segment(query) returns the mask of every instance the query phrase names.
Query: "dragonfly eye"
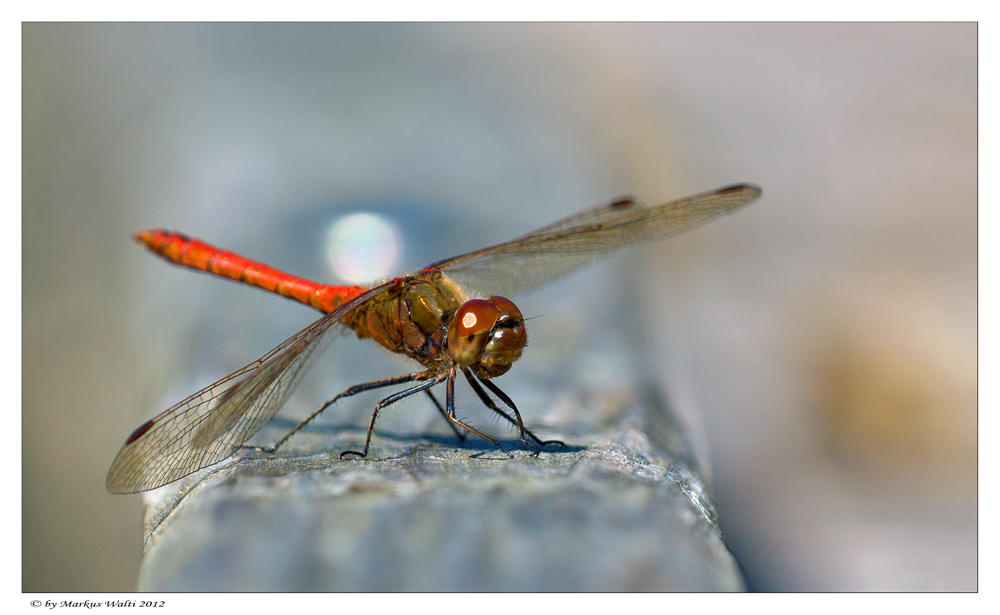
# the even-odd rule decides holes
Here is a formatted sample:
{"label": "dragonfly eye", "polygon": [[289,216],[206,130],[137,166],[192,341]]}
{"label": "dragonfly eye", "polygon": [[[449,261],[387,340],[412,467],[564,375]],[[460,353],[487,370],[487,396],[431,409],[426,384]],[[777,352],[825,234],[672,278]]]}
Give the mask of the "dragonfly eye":
{"label": "dragonfly eye", "polygon": [[499,376],[507,372],[515,361],[520,357],[527,342],[527,334],[522,314],[513,302],[501,296],[494,296],[489,300],[498,309],[498,315],[495,326],[490,333],[488,342],[473,368],[477,375],[486,378]]}
{"label": "dragonfly eye", "polygon": [[477,362],[483,353],[500,313],[497,306],[490,301],[479,299],[475,299],[466,302],[456,311],[449,325],[448,338],[448,351],[452,359],[460,365],[469,366]]}

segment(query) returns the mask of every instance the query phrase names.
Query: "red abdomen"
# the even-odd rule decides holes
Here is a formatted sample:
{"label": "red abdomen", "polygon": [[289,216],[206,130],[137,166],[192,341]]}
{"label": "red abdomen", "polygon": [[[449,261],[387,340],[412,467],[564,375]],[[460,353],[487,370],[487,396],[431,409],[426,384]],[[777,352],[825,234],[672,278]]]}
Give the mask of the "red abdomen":
{"label": "red abdomen", "polygon": [[154,252],[179,265],[221,276],[260,288],[303,303],[326,313],[331,312],[341,305],[363,293],[366,289],[355,286],[341,286],[320,284],[288,274],[258,262],[245,258],[234,253],[216,248],[197,239],[188,237],[180,233],[156,229],[135,233],[134,238]]}

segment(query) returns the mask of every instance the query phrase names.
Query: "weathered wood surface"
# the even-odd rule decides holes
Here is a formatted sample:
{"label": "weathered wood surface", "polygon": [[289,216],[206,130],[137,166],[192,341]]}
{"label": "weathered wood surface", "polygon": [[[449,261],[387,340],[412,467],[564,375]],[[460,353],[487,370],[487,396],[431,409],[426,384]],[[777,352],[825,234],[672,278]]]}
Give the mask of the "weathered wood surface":
{"label": "weathered wood surface", "polygon": [[[565,439],[566,449],[550,446],[536,457],[506,434],[504,445],[515,450],[511,460],[485,442],[469,439],[462,445],[430,406],[405,413],[414,419],[379,430],[369,459],[340,461],[338,453],[363,441],[364,431],[358,427],[319,425],[292,439],[276,458],[249,452],[147,495],[146,544],[139,589],[155,591],[596,591],[664,590],[707,591],[744,589],[738,566],[724,544],[706,488],[688,442],[675,417],[656,395],[632,389],[630,393],[588,394],[563,401],[584,405],[572,414],[578,421],[528,421],[539,437]],[[287,426],[280,419],[265,429],[261,442]],[[496,435],[503,428],[488,425]]]}

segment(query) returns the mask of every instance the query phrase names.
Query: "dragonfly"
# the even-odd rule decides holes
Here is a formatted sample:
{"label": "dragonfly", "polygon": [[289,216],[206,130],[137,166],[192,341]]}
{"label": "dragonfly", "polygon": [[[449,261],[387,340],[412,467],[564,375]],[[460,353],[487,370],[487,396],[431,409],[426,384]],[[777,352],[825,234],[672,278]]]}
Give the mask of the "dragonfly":
{"label": "dragonfly", "polygon": [[[461,441],[465,439],[462,429],[489,442],[509,457],[513,456],[499,442],[455,416],[455,382],[460,372],[486,407],[517,429],[519,441],[537,453],[547,445],[566,445],[560,440],[543,440],[527,428],[515,403],[492,380],[506,373],[522,354],[528,340],[525,320],[517,306],[505,296],[528,292],[568,275],[628,245],[675,235],[737,210],[758,198],[762,189],[750,184],[736,184],[648,208],[635,198],[621,196],[506,242],[436,262],[418,272],[368,287],[322,284],[299,278],[171,230],[146,230],[135,234],[135,239],[153,252],[176,264],[251,285],[309,305],[326,314],[256,361],[210,385],[137,427],[127,438],[109,469],[105,487],[112,493],[135,493],[160,487],[231,457],[245,447],[271,455],[335,401],[367,391],[399,385],[410,386],[381,400],[373,410],[363,449],[342,451],[340,459],[367,458],[378,416],[387,406],[424,391]],[[403,375],[355,385],[330,398],[271,446],[244,446],[247,441],[281,409],[300,379],[321,351],[341,334],[350,331],[416,361],[424,369]],[[440,404],[430,388],[445,384],[445,405]],[[508,410],[504,410],[486,393],[491,392]]]}

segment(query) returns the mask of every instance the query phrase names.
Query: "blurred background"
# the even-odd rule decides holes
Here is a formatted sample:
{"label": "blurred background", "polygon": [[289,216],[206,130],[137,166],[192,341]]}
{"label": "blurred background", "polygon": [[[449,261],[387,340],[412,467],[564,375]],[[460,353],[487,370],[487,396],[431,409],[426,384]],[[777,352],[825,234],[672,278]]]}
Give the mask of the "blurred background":
{"label": "blurred background", "polygon": [[[104,474],[124,438],[147,417],[262,354],[316,318],[315,313],[279,298],[166,265],[132,242],[131,233],[146,228],[172,228],[318,281],[344,280],[327,258],[336,222],[348,213],[373,213],[397,252],[379,251],[374,275],[392,275],[506,239],[623,193],[653,204],[744,180],[763,186],[762,200],[731,217],[674,240],[648,245],[518,302],[526,315],[538,315],[525,362],[558,366],[567,337],[584,348],[608,321],[634,313],[639,334],[617,342],[681,412],[706,461],[724,537],[754,591],[977,590],[977,29],[975,24],[589,24],[107,25],[27,24],[23,25],[22,546],[24,592],[134,590],[142,550],[141,498],[107,495]],[[368,379],[399,373],[399,364],[374,350],[361,361],[321,363],[311,383],[338,369],[338,377]],[[594,379],[629,378],[597,366]]]}

